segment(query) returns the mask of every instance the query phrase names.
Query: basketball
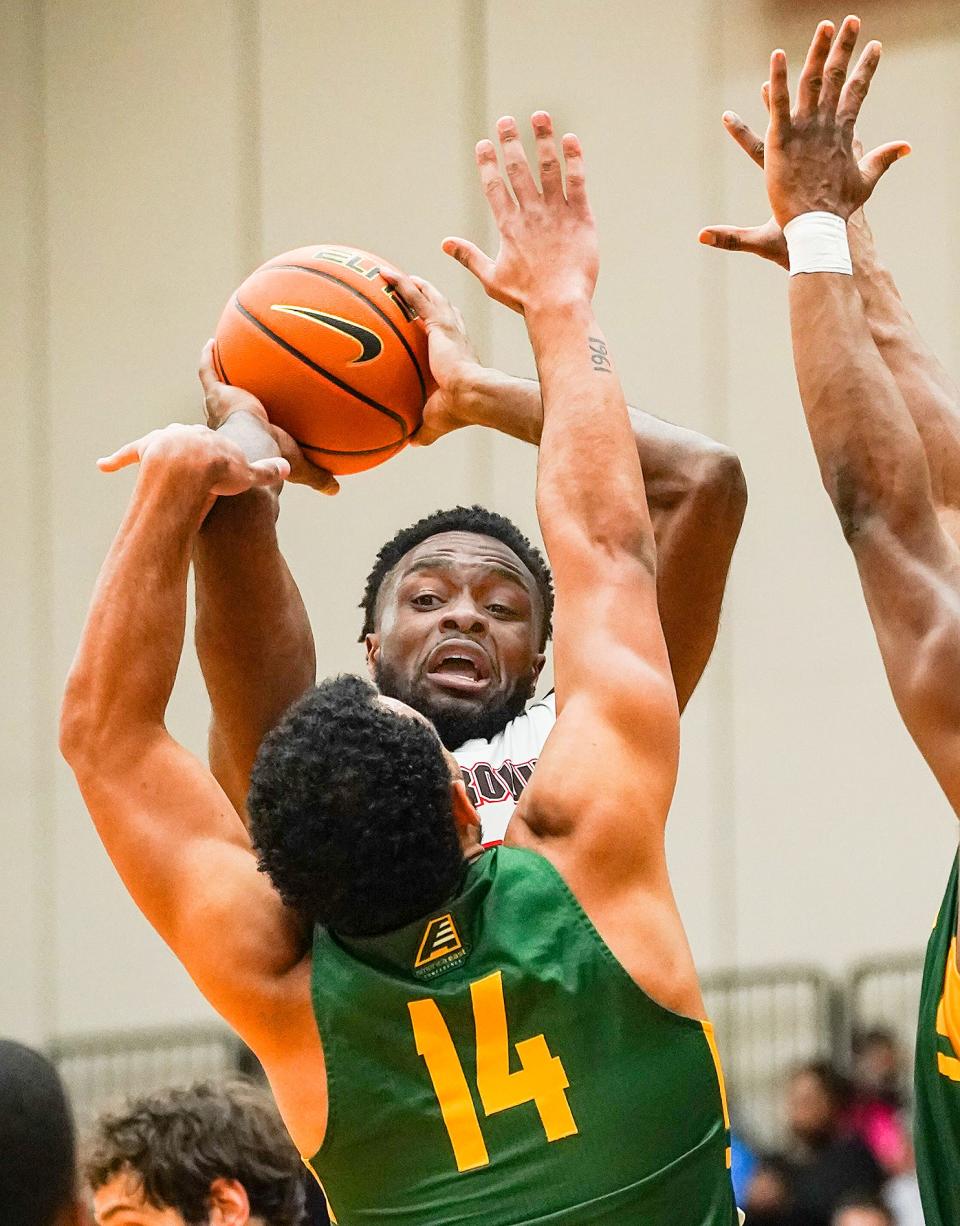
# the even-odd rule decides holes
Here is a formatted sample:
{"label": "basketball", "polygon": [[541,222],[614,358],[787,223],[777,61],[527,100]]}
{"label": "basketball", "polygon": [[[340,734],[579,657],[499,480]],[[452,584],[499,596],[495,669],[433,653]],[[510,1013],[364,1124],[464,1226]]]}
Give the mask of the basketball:
{"label": "basketball", "polygon": [[254,271],[240,286],[226,306],[216,329],[214,359],[219,378],[249,391],[262,402],[271,421],[292,435],[310,461],[335,474],[349,474],[377,466],[399,452],[420,424],[429,381],[426,333],[418,318],[380,274],[380,259],[367,252],[339,244],[304,247],[275,257]]}

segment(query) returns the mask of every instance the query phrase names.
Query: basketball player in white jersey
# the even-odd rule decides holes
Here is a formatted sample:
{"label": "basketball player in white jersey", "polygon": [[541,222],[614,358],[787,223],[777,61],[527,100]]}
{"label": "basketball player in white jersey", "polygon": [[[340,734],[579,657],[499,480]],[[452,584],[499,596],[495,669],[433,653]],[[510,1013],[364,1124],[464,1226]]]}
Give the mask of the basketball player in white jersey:
{"label": "basketball player in white jersey", "polygon": [[[556,717],[552,694],[533,702],[550,630],[552,591],[549,571],[541,555],[509,521],[480,507],[438,512],[401,532],[381,549],[364,593],[362,634],[369,670],[384,694],[406,701],[428,717],[459,761],[488,842],[500,839]],[[258,489],[220,500],[205,522],[194,554],[197,583],[197,649],[211,701],[210,765],[239,812],[243,813],[252,763],[263,738],[289,706],[315,683],[314,637],[301,596],[277,545],[278,496],[274,490]],[[658,603],[681,709],[689,699],[713,650],[728,568],[747,502],[740,463],[729,448],[632,408],[631,423],[643,456],[646,491],[658,549]],[[431,372],[436,382],[417,441],[423,446],[468,423],[489,426],[536,446],[543,421],[539,385],[483,367],[473,353],[459,312],[427,282],[396,276],[402,292],[414,300],[429,332]],[[260,403],[248,392],[217,382],[207,347],[200,370],[208,424],[225,432],[252,461],[282,454],[291,464],[292,478],[325,493],[336,493],[336,480],[307,462],[287,435],[271,426]],[[449,242],[447,252],[471,268],[478,253],[467,244]]]}

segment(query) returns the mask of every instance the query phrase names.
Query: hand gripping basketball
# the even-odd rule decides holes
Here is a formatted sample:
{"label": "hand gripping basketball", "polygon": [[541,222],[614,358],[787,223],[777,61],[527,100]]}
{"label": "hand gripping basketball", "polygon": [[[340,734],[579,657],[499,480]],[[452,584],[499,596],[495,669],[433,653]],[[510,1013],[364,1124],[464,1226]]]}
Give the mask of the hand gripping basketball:
{"label": "hand gripping basketball", "polygon": [[306,485],[325,495],[336,495],[341,487],[332,474],[308,461],[294,439],[284,430],[270,422],[263,406],[258,399],[246,390],[223,383],[217,376],[214,361],[215,342],[211,339],[203,348],[198,373],[203,391],[204,411],[207,426],[216,431],[230,418],[237,414],[244,414],[255,419],[270,436],[283,458],[288,462],[290,470],[287,482]]}
{"label": "hand gripping basketball", "polygon": [[406,274],[384,264],[381,268],[381,275],[417,313],[427,333],[431,389],[424,407],[422,425],[410,440],[411,446],[427,446],[454,430],[474,423],[466,410],[469,400],[469,389],[476,386],[484,371],[470,341],[461,312],[431,283],[422,278]]}
{"label": "hand gripping basketball", "polygon": [[419,425],[429,386],[426,334],[417,316],[380,274],[381,259],[364,250],[333,243],[322,243],[277,255],[254,271],[233,294],[218,323],[212,359],[218,382],[247,390],[262,404],[271,423],[286,431],[308,461],[337,475],[360,472],[388,460],[404,448]]}
{"label": "hand gripping basketball", "polygon": [[446,238],[442,249],[461,263],[478,278],[489,296],[522,313],[546,303],[565,303],[592,299],[598,274],[599,258],[596,231],[586,192],[582,150],[578,138],[570,133],[562,137],[566,182],[556,148],[551,118],[545,111],[535,112],[531,119],[537,150],[540,184],[538,188],[522,146],[515,119],[509,116],[499,119],[497,127],[503,159],[512,194],[499,169],[494,143],[482,139],[475,148],[481,183],[500,233],[500,250],[493,260],[467,239]]}

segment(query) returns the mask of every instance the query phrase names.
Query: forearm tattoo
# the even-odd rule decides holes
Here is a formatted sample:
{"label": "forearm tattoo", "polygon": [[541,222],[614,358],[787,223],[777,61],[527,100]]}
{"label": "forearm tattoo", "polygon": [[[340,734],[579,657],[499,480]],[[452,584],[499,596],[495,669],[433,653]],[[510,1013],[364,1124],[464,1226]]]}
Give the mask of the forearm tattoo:
{"label": "forearm tattoo", "polygon": [[608,356],[608,350],[604,341],[596,337],[588,337],[588,345],[594,370],[598,372],[612,373],[612,365]]}

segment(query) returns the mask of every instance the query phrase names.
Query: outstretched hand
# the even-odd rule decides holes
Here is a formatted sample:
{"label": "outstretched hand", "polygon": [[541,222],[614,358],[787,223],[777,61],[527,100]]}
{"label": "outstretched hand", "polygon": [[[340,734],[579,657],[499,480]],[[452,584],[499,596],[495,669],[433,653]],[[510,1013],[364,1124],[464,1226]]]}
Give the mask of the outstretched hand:
{"label": "outstretched hand", "polygon": [[797,86],[796,103],[792,110],[785,52],[777,49],[770,60],[769,121],[764,147],[764,165],[767,190],[774,218],[781,228],[798,215],[815,211],[829,212],[846,219],[867,201],[883,173],[900,157],[911,151],[907,142],[897,141],[881,147],[865,171],[853,151],[855,124],[881,56],[881,44],[875,40],[867,44],[848,79],[847,72],[861,27],[858,17],[845,18],[835,39],[832,22],[821,22],[812,41]]}
{"label": "outstretched hand", "polygon": [[[712,225],[701,230],[698,237],[702,244],[726,250],[750,253],[771,261],[788,270],[789,262],[786,241],[781,228],[772,216],[762,225],[751,227],[741,227],[726,225]],[[900,155],[901,145],[881,145],[865,154],[859,136],[854,132],[852,146],[853,154],[863,175],[875,182]],[[763,171],[765,150],[764,140],[734,111],[725,111],[722,117],[725,129],[753,162]],[[862,229],[866,226],[866,221],[861,207],[847,221]],[[761,90],[761,96],[768,113],[770,83],[766,81]]]}
{"label": "outstretched hand", "polygon": [[537,111],[531,119],[536,142],[540,183],[539,188],[528,163],[514,117],[500,118],[497,128],[509,188],[500,171],[493,142],[484,139],[476,145],[476,158],[482,186],[500,235],[500,248],[494,260],[465,238],[446,238],[442,250],[460,262],[477,277],[490,297],[522,313],[546,303],[565,303],[592,299],[598,274],[599,258],[595,226],[586,193],[582,151],[578,138],[570,133],[562,138],[566,182],[556,146],[551,118],[545,111]]}
{"label": "outstretched hand", "polygon": [[206,426],[174,424],[151,432],[123,446],[112,454],[97,461],[100,470],[109,473],[137,463],[146,466],[170,466],[196,475],[198,483],[211,501],[217,496],[241,494],[254,487],[274,485],[289,476],[289,464],[281,456],[249,462],[236,444]]}
{"label": "outstretched hand", "polygon": [[[787,245],[779,222],[772,216],[763,226],[707,226],[699,235],[700,243],[729,251],[747,251],[788,269]],[[843,137],[869,196],[884,173],[901,157],[911,151],[904,141],[895,141],[881,145],[865,154],[854,129],[849,124]],[[765,169],[766,142],[731,109],[723,114],[723,125],[744,152],[761,169]],[[834,30],[830,22],[820,22],[804,67],[804,77],[809,70],[829,69],[824,57]],[[879,44],[869,44],[846,88],[862,89],[856,111],[862,103],[868,84],[857,83],[857,72],[867,58],[870,48],[875,48],[879,57]],[[856,18],[848,17],[835,46],[851,36],[847,23],[856,23]],[[770,81],[760,90],[766,109],[770,113]],[[863,225],[862,204],[846,218]],[[798,91],[798,105],[801,94],[809,100],[813,98],[815,83],[805,91]],[[847,63],[857,36],[854,30],[847,55]],[[845,93],[841,90],[835,119]],[[878,65],[874,58],[870,77]]]}

